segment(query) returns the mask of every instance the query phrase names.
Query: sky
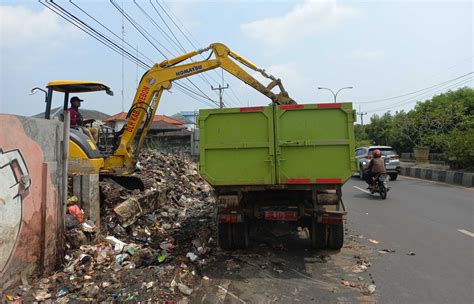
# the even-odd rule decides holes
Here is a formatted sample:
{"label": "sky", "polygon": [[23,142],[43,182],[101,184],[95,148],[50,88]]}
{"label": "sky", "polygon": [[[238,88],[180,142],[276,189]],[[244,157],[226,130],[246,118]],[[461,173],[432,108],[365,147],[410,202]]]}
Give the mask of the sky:
{"label": "sky", "polygon": [[[355,109],[365,113],[365,123],[372,115],[412,109],[418,101],[426,100],[437,94],[463,86],[474,87],[473,21],[474,9],[472,1],[347,1],[325,0],[277,1],[181,1],[161,0],[113,1],[121,8],[151,36],[148,42],[110,1],[72,0],[56,0],[55,3],[96,29],[112,37],[111,33],[78,9],[82,9],[121,38],[123,22],[125,43],[131,46],[130,52],[151,63],[157,63],[192,50],[205,47],[214,42],[220,42],[281,80],[291,97],[300,104],[333,102],[333,94],[317,87],[331,88],[335,91],[343,87],[353,87],[339,92],[337,102],[352,102]],[[28,94],[33,87],[45,88],[49,81],[61,79],[88,80],[100,81],[110,86],[115,94],[111,97],[102,92],[81,94],[83,108],[97,110],[111,115],[128,110],[133,100],[138,81],[145,70],[110,49],[69,23],[37,1],[18,1],[0,0],[0,57],[1,69],[0,112],[28,116],[44,111],[44,93]],[[271,100],[227,73],[217,69],[190,78],[192,85],[186,80],[181,83],[218,103],[218,92],[210,88],[228,84],[230,88],[224,91],[223,100],[227,107],[239,107],[265,105]],[[217,106],[202,97],[191,97],[183,93],[174,85],[170,91],[164,92],[157,113],[171,115],[181,111],[190,111]],[[62,105],[62,95],[56,93],[52,106]],[[264,84],[269,82],[252,71],[248,72]]]}

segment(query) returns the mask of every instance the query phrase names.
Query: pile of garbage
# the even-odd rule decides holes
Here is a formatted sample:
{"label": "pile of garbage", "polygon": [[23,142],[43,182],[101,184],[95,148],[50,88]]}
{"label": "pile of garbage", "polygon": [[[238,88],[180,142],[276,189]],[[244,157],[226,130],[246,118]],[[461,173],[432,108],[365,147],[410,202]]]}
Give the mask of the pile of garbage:
{"label": "pile of garbage", "polygon": [[58,303],[81,302],[119,302],[154,301],[172,303],[180,298],[191,295],[205,277],[200,277],[200,269],[214,260],[212,253],[217,249],[217,244],[213,237],[215,230],[212,216],[215,205],[215,199],[211,188],[197,173],[195,164],[184,155],[163,153],[147,149],[141,155],[137,166],[140,171],[135,175],[146,181],[144,190],[130,190],[116,181],[106,178],[100,181],[101,197],[101,218],[100,231],[89,221],[84,218],[76,197],[69,198],[68,207],[66,240],[68,247],[63,269],[46,278],[30,284],[24,282],[11,296],[13,302],[18,298],[25,302],[42,301]]}

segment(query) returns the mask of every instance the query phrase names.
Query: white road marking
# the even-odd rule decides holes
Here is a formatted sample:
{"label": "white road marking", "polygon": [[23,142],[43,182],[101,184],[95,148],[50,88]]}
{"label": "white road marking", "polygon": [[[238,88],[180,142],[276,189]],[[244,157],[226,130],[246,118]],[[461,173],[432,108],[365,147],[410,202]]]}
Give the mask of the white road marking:
{"label": "white road marking", "polygon": [[247,303],[242,299],[240,298],[236,295],[231,292],[227,289],[219,285],[217,287],[223,291],[226,293],[224,294],[228,294],[233,297],[237,300],[242,303]]}
{"label": "white road marking", "polygon": [[471,237],[474,237],[474,233],[468,231],[463,229],[459,229],[456,231],[458,231]]}
{"label": "white road marking", "polygon": [[361,187],[353,186],[355,188],[363,192],[370,194],[370,192],[365,189],[359,188]]}

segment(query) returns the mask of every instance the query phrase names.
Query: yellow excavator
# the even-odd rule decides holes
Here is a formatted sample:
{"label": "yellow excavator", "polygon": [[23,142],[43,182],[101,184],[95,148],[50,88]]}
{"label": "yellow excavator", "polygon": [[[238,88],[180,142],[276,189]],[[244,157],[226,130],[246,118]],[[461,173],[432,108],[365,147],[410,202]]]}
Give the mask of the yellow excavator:
{"label": "yellow excavator", "polygon": [[[118,133],[102,128],[99,132],[99,137],[106,140],[112,138],[112,148],[102,149],[95,144],[80,130],[71,129],[69,149],[69,174],[81,174],[98,173],[115,177],[131,175],[134,171],[138,155],[154,117],[164,90],[170,89],[173,81],[220,67],[269,98],[275,104],[290,104],[295,103],[288,95],[280,80],[268,74],[251,62],[235,53],[222,43],[213,43],[209,47],[184,54],[175,58],[166,60],[150,68],[142,77],[131,107],[127,114],[126,123]],[[64,92],[64,110],[68,110],[68,101],[70,94],[87,92],[104,91],[109,95],[113,95],[111,89],[103,83],[88,81],[69,81],[62,80],[49,82],[47,88],[45,118],[50,119],[53,92]],[[237,62],[254,71],[258,72],[264,77],[271,81],[267,86],[263,85],[240,66]],[[210,52],[209,58],[202,60],[184,64],[179,63],[206,52]],[[274,87],[279,87],[280,93],[271,92]],[[113,133],[111,137],[109,132]]]}

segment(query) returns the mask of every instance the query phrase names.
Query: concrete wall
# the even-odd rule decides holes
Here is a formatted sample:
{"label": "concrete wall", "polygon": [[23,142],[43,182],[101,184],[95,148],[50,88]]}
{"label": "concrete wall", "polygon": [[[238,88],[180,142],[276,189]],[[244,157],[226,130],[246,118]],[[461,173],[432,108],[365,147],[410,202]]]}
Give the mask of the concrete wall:
{"label": "concrete wall", "polygon": [[474,187],[474,173],[464,172],[459,171],[441,170],[427,168],[407,167],[401,167],[400,175],[402,175],[435,181],[442,182],[459,185],[467,187]]}
{"label": "concrete wall", "polygon": [[63,210],[61,202],[62,192],[61,180],[62,172],[61,152],[62,132],[62,122],[0,114],[0,288],[0,292],[19,281],[21,276],[25,278],[53,271],[62,255],[63,241]]}

